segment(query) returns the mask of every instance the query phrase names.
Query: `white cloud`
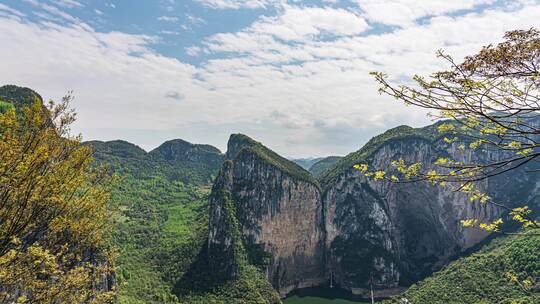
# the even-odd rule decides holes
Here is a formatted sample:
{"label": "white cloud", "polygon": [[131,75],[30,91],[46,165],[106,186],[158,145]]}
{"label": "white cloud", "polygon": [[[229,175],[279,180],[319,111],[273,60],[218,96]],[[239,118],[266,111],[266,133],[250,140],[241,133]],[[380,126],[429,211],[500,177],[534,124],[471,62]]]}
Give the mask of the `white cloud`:
{"label": "white cloud", "polygon": [[235,33],[229,33],[217,34],[209,39],[210,48],[214,51],[244,52],[262,47],[270,49],[275,46],[281,47],[281,44],[275,44],[275,39],[287,41],[302,41],[321,38],[321,36],[329,36],[333,37],[350,36],[361,33],[369,28],[368,24],[362,18],[351,12],[341,9],[310,7],[303,7],[285,6],[283,13],[275,17],[263,17],[248,28],[242,31]]}
{"label": "white cloud", "polygon": [[174,31],[163,30],[159,32],[160,34],[169,35],[177,36],[181,34],[180,32]]}
{"label": "white cloud", "polygon": [[[209,89],[242,101],[237,103],[239,108],[256,107],[247,113],[273,121],[287,130],[282,132],[290,137],[289,143],[297,141],[294,149],[280,142],[280,148],[286,151],[309,148],[304,146],[308,137],[319,138],[319,144],[332,137],[329,130],[338,131],[361,138],[362,131],[371,132],[404,123],[416,125],[427,122],[423,112],[404,106],[378,94],[376,85],[368,73],[374,70],[387,72],[396,79],[407,79],[416,73],[425,75],[445,67],[445,63],[436,58],[435,52],[442,47],[459,60],[464,56],[476,52],[483,45],[499,41],[505,31],[517,28],[528,28],[537,24],[537,17],[540,13],[540,5],[533,5],[514,11],[504,9],[492,10],[455,17],[434,17],[429,23],[413,26],[387,33],[366,35],[347,35],[324,41],[317,38],[317,27],[308,22],[310,14],[306,12],[302,24],[310,30],[299,31],[294,23],[287,23],[287,11],[272,19],[264,18],[242,32],[219,34],[206,41],[206,49],[197,51],[213,52],[215,56],[226,52],[228,57],[209,61],[199,75]],[[278,119],[271,114],[276,112],[288,114]],[[276,31],[275,24],[283,25],[284,29]],[[349,142],[354,142],[355,138],[348,138]],[[301,11],[307,8],[294,8]],[[286,36],[282,33],[295,33]],[[345,131],[346,125],[351,130]]]}
{"label": "white cloud", "polygon": [[84,7],[84,5],[78,1],[72,0],[51,0],[51,2],[57,5],[68,8],[80,7]]}
{"label": "white cloud", "polygon": [[251,9],[260,8],[264,8],[272,3],[277,2],[274,0],[194,0],[206,6],[216,9],[235,9],[246,8]]}
{"label": "white cloud", "polygon": [[[47,23],[24,22],[0,16],[0,40],[6,42],[6,47],[0,48],[0,78],[5,82],[32,87],[47,97],[58,98],[72,88],[75,92],[79,120],[76,127],[88,138],[111,139],[124,138],[150,148],[171,137],[214,144],[223,148],[229,133],[244,132],[260,140],[284,155],[295,156],[343,154],[359,148],[361,144],[381,131],[400,124],[420,125],[427,122],[424,113],[378,94],[376,85],[368,72],[375,70],[384,71],[398,79],[417,73],[425,75],[444,67],[435,56],[436,49],[443,48],[458,59],[475,52],[483,45],[499,41],[506,30],[536,26],[540,15],[540,5],[534,3],[515,11],[499,8],[457,17],[437,16],[427,23],[378,34],[365,34],[366,26],[358,13],[330,8],[286,7],[275,17],[263,17],[241,31],[216,35],[189,49],[191,55],[210,53],[212,59],[196,66],[160,55],[150,48],[157,38],[116,32],[101,33],[84,24],[64,26]],[[345,27],[335,20],[344,20]]]}
{"label": "white cloud", "polygon": [[153,41],[152,37],[125,34],[117,32],[100,33],[85,25],[60,26],[53,24],[31,24],[0,18],[0,39],[10,39],[10,48],[1,48],[0,53],[3,67],[0,77],[5,82],[28,86],[34,88],[45,96],[57,99],[69,90],[74,89],[77,97],[75,105],[80,113],[79,127],[84,130],[115,127],[136,128],[141,127],[154,129],[175,127],[175,119],[162,120],[165,113],[179,112],[166,101],[167,92],[180,92],[191,90],[192,76],[195,70],[192,66],[182,63],[175,59],[161,56],[148,49],[147,45]]}
{"label": "white cloud", "polygon": [[[78,22],[77,18],[76,18],[54,6],[43,3],[36,0],[23,0],[23,1],[28,3],[35,7],[40,9],[49,14],[53,16],[62,18],[66,21],[73,22]],[[54,17],[52,18],[47,18],[49,19],[53,19]]]}
{"label": "white cloud", "polygon": [[25,14],[4,4],[0,3],[0,11],[6,12],[7,14],[11,14],[18,17],[24,17],[25,15]]}
{"label": "white cloud", "polygon": [[187,55],[192,56],[197,56],[201,53],[202,49],[201,48],[196,46],[192,46],[185,49]]}
{"label": "white cloud", "polygon": [[408,26],[413,25],[415,20],[424,17],[441,15],[461,10],[472,9],[477,6],[483,4],[492,4],[497,0],[432,0],[428,1],[408,0],[356,0],[357,3],[364,12],[367,18],[372,21],[382,23],[389,25]]}
{"label": "white cloud", "polygon": [[341,9],[313,7],[302,8],[286,6],[283,14],[277,17],[265,17],[260,21],[251,26],[250,30],[256,33],[269,34],[284,40],[301,40],[307,37],[311,37],[325,34],[336,36],[344,36],[358,34],[362,33],[369,28],[364,19],[351,12]]}
{"label": "white cloud", "polygon": [[178,22],[179,20],[179,18],[174,16],[161,16],[157,18],[158,21],[171,22]]}
{"label": "white cloud", "polygon": [[207,24],[207,22],[203,19],[190,14],[186,14],[185,16],[185,20],[181,27],[184,31],[188,31],[193,29],[194,28]]}

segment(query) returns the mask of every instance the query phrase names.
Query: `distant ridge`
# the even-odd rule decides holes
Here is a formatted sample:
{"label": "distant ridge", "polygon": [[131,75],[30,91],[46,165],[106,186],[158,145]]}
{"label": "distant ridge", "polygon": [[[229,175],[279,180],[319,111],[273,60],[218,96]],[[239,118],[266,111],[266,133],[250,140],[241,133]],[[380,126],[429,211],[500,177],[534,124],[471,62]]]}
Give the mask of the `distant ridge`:
{"label": "distant ridge", "polygon": [[322,158],[310,166],[309,171],[314,177],[318,177],[340,160],[344,157],[340,156],[327,156],[329,157]]}
{"label": "distant ridge", "polygon": [[89,141],[82,143],[91,147],[94,151],[94,157],[100,163],[108,163],[116,173],[129,174],[139,178],[149,177],[162,174],[172,181],[177,180],[187,183],[191,183],[199,185],[209,185],[217,173],[224,159],[224,155],[216,148],[212,146],[203,144],[193,144],[181,139],[174,139],[166,142],[150,152],[147,152],[138,146],[129,142],[121,140],[105,141]]}

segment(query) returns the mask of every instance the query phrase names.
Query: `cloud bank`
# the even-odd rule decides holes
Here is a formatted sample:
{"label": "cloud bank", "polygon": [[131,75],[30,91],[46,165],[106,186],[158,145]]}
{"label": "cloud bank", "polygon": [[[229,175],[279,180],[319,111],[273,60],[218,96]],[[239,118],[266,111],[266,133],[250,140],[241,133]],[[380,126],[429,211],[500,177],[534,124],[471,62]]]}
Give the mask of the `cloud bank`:
{"label": "cloud bank", "polygon": [[[424,112],[408,107],[379,94],[375,83],[368,73],[375,70],[385,72],[400,81],[407,81],[414,73],[425,75],[445,67],[435,56],[436,50],[442,48],[457,58],[476,52],[483,45],[499,41],[505,31],[536,26],[540,15],[540,4],[536,2],[502,4],[487,0],[469,1],[383,1],[357,0],[352,7],[340,7],[333,3],[325,2],[318,6],[292,2],[213,0],[197,0],[214,9],[250,9],[272,5],[280,7],[276,15],[262,15],[249,25],[235,32],[224,32],[201,38],[189,51],[192,56],[206,56],[205,60],[193,65],[159,53],[154,47],[162,38],[118,32],[101,32],[61,10],[61,6],[44,6],[40,3],[29,1],[51,15],[61,18],[64,22],[27,20],[25,13],[0,4],[0,40],[6,43],[0,50],[2,83],[12,83],[32,87],[48,98],[58,99],[69,90],[74,90],[76,97],[75,106],[80,115],[75,130],[82,132],[85,139],[128,139],[150,150],[170,137],[213,144],[223,149],[229,133],[241,132],[255,137],[280,153],[290,156],[313,156],[348,153],[357,149],[371,137],[388,128],[403,124],[419,126],[429,123]],[[378,31],[381,23],[387,27]],[[62,1],[74,5],[75,1]]]}

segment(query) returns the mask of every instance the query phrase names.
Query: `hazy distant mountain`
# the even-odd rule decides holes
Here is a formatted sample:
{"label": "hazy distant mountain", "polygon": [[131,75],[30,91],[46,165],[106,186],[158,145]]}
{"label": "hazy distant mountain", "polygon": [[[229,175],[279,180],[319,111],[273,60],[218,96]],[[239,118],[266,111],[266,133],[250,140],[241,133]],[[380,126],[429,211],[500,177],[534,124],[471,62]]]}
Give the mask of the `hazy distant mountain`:
{"label": "hazy distant mountain", "polygon": [[318,177],[331,167],[341,159],[344,157],[338,156],[329,156],[319,160],[312,165],[310,166],[309,171],[314,177]]}
{"label": "hazy distant mountain", "polygon": [[306,170],[309,170],[314,164],[323,159],[325,158],[323,157],[318,157],[316,158],[306,158],[290,159],[290,160],[299,165]]}

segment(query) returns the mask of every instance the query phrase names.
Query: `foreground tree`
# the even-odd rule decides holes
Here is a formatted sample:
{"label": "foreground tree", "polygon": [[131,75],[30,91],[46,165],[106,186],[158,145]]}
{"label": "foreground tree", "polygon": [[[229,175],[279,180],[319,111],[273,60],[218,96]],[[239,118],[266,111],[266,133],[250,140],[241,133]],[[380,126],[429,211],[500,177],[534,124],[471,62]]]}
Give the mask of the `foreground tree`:
{"label": "foreground tree", "polygon": [[[415,76],[416,86],[395,85],[389,82],[388,77],[382,73],[372,73],[380,86],[380,92],[392,96],[406,104],[430,110],[430,115],[437,120],[445,120],[438,128],[445,142],[456,145],[459,150],[469,149],[495,152],[500,156],[486,163],[464,163],[448,158],[439,158],[430,168],[422,168],[421,163],[407,164],[401,159],[393,162],[396,171],[390,172],[372,170],[365,163],[355,166],[367,175],[379,180],[386,179],[396,182],[426,180],[438,185],[451,187],[455,190],[465,192],[471,195],[471,201],[493,204],[508,211],[514,219],[526,227],[540,228],[540,224],[531,217],[531,210],[526,206],[518,208],[509,208],[503,203],[493,201],[491,197],[479,190],[476,183],[490,177],[506,173],[538,161],[540,152],[540,31],[535,29],[506,32],[502,44],[485,46],[478,54],[466,57],[462,63],[456,63],[452,57],[439,50],[438,56],[450,64],[450,69],[435,73],[429,77]],[[498,231],[503,220],[499,219],[491,223],[481,223],[476,219],[465,219],[462,223],[466,226],[477,226],[490,231]]]}
{"label": "foreground tree", "polygon": [[80,138],[70,136],[70,126],[74,119],[74,113],[67,108],[72,97],[68,96],[59,104],[50,103],[46,108],[37,96],[33,104],[17,109],[5,102],[1,102],[0,113],[0,303],[103,303],[112,300],[113,292],[108,285],[112,272],[112,259],[106,238],[108,189],[109,179],[103,170],[97,170],[92,167],[91,149],[80,145]]}

